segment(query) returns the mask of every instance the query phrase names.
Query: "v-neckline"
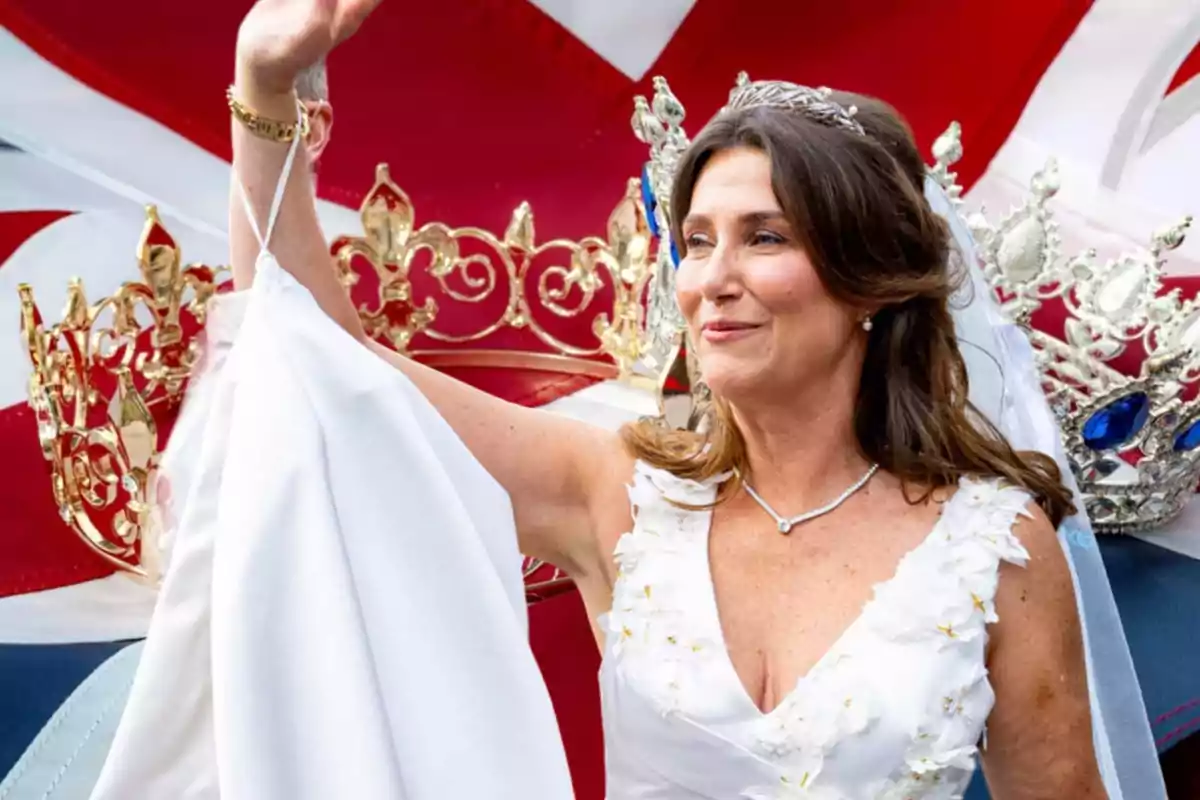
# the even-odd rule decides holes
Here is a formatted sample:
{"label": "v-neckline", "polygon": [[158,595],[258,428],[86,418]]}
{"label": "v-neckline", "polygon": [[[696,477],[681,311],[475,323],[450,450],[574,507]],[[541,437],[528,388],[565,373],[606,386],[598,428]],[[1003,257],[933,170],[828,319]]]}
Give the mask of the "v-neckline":
{"label": "v-neckline", "polygon": [[733,690],[757,719],[771,719],[796,696],[804,685],[814,679],[844,648],[863,623],[868,610],[875,601],[879,589],[887,586],[899,579],[902,566],[916,553],[929,546],[941,530],[947,508],[958,496],[963,488],[961,481],[952,494],[943,501],[929,533],[917,544],[900,557],[888,578],[871,586],[870,593],[857,614],[814,663],[794,681],[790,689],[770,710],[764,711],[756,702],[737,671],[728,648],[717,600],[711,560],[711,540],[713,513],[711,509],[693,512],[708,515],[704,525],[702,569],[707,588],[705,595],[707,602],[706,612],[713,627],[715,646],[723,668],[731,682]]}

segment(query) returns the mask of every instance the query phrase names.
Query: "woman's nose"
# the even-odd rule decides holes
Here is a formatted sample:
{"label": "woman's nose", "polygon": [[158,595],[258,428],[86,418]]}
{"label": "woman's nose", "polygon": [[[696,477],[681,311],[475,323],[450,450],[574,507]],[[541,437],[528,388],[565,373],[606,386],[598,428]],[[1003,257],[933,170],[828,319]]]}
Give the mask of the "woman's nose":
{"label": "woman's nose", "polygon": [[734,297],[740,292],[740,286],[737,249],[721,242],[714,249],[704,265],[701,281],[701,289],[705,299],[712,301]]}

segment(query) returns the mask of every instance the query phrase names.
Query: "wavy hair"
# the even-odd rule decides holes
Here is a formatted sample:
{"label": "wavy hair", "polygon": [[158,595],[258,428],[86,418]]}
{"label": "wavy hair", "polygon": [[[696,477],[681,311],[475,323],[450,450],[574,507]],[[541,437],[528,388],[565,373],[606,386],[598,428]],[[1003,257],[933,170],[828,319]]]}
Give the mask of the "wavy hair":
{"label": "wavy hair", "polygon": [[[879,308],[869,332],[853,420],[857,443],[863,455],[900,479],[911,502],[922,502],[937,488],[952,485],[965,475],[999,477],[1028,491],[1056,526],[1073,511],[1072,499],[1055,461],[1043,453],[1015,451],[998,431],[969,401],[967,369],[959,348],[949,302],[956,286],[949,266],[952,246],[947,223],[931,209],[923,193],[925,167],[908,126],[892,108],[876,98],[837,92],[830,99],[859,109],[856,117],[866,135],[821,124],[795,112],[765,107],[722,112],[701,131],[679,162],[672,195],[672,235],[683,253],[687,247],[679,226],[688,213],[697,180],[714,153],[738,147],[756,148],[770,158],[773,192],[829,294],[842,302]],[[703,437],[648,421],[625,426],[621,437],[634,456],[684,478],[701,480],[729,471],[745,476],[749,468],[746,444],[727,403],[715,396]],[[715,502],[720,503],[740,490],[740,476],[723,484]]]}

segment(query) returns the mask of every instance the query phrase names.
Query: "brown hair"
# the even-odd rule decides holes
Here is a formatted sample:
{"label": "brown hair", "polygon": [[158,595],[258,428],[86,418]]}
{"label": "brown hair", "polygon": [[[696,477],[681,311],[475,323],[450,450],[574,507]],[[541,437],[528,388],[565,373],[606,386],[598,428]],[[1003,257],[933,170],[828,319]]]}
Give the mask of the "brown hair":
{"label": "brown hair", "polygon": [[[948,303],[955,287],[949,264],[951,240],[946,222],[931,209],[923,193],[925,167],[908,127],[890,106],[873,98],[837,92],[831,98],[846,108],[854,104],[865,135],[808,119],[798,112],[762,107],[723,112],[705,127],[679,162],[671,200],[672,234],[682,254],[687,246],[679,230],[700,173],[714,153],[736,147],[757,148],[770,158],[774,193],[828,291],[842,302],[878,308],[868,339],[854,415],[854,427],[861,454],[901,479],[905,487],[922,486],[921,502],[936,488],[952,485],[963,475],[995,476],[1028,490],[1056,526],[1073,511],[1071,495],[1053,458],[1037,452],[1018,453],[969,402],[966,370]],[[634,456],[679,476],[701,480],[733,469],[739,477],[748,471],[746,445],[727,403],[715,398],[703,449],[695,433],[672,431],[650,421],[626,426],[621,434]],[[740,488],[740,477],[723,484],[717,502],[733,496]]]}

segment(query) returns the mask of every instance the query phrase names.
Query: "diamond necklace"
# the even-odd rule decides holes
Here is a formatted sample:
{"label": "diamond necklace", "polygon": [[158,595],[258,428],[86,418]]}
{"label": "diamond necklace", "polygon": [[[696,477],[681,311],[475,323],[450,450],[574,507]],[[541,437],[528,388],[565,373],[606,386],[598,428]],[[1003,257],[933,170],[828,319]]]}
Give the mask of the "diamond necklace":
{"label": "diamond necklace", "polygon": [[827,514],[836,509],[865,485],[878,470],[879,465],[873,463],[862,477],[831,502],[820,507],[790,518],[785,518],[775,511],[753,488],[750,484],[743,479],[742,484],[747,492],[776,522],[779,532],[786,535],[795,526]]}

